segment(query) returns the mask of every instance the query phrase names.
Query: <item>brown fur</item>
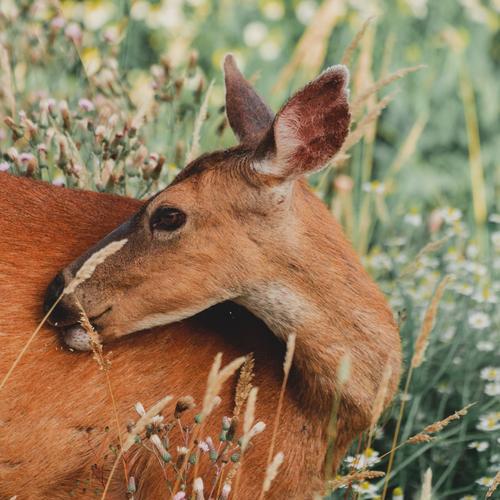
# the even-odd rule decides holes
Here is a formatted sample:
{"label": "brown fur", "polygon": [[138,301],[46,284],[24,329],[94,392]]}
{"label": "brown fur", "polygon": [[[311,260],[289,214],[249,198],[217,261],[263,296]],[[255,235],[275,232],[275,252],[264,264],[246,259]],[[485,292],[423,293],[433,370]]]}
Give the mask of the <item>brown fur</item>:
{"label": "brown fur", "polygon": [[[105,477],[113,460],[106,447],[112,437],[116,445],[116,427],[104,376],[89,353],[71,353],[61,347],[53,328],[46,325],[0,394],[0,499],[7,499],[16,494],[20,500],[67,498],[72,491],[76,498],[95,498],[93,488],[101,485],[91,470],[92,464],[105,465]],[[129,337],[114,344],[110,376],[118,406],[121,429],[138,417],[132,407],[139,400],[147,407],[168,393],[175,397],[167,412],[172,413],[176,397],[190,394],[201,402],[209,369],[216,353],[222,350],[225,363],[239,355],[254,352],[256,359],[256,384],[259,388],[256,417],[268,423],[268,429],[256,438],[245,462],[240,489],[240,498],[257,498],[263,479],[273,417],[282,377],[281,368],[283,349],[263,324],[237,306],[222,305],[195,318],[167,327]],[[41,318],[41,303],[47,283],[61,265],[70,261],[138,209],[139,202],[114,196],[63,189],[0,173],[0,298],[0,331],[1,343],[0,376],[4,375]],[[297,379],[288,389],[278,437],[278,448],[285,452],[285,462],[269,498],[310,498],[314,478],[320,473],[324,446],[321,428],[313,412],[304,412],[294,395]],[[166,491],[157,462],[141,460],[133,472],[139,483],[138,499],[165,499]],[[221,395],[224,401],[208,421],[207,435],[217,439],[222,415],[232,415],[234,383],[228,383]],[[122,470],[119,466],[110,498],[123,498],[124,486]],[[92,487],[85,486],[84,481],[90,478]]]}

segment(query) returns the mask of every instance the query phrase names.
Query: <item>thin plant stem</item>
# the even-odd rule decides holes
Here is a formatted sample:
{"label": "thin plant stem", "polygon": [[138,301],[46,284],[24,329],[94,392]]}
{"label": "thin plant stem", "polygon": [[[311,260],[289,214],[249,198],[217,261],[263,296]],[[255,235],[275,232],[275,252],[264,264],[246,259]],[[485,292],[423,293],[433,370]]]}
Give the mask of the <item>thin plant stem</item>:
{"label": "thin plant stem", "polygon": [[10,368],[2,380],[0,384],[0,391],[3,389],[10,377],[13,372],[33,341],[46,321],[57,305],[61,299],[63,295],[61,294],[48,311],[45,315],[32,334],[12,364]]}

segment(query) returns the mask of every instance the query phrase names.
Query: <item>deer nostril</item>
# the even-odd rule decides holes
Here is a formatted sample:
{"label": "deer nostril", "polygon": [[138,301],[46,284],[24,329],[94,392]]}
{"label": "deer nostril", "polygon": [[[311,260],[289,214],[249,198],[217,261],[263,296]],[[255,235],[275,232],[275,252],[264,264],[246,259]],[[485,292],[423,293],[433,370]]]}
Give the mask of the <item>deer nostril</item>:
{"label": "deer nostril", "polygon": [[59,297],[63,291],[65,286],[65,281],[62,273],[58,273],[51,283],[49,285],[46,292],[44,302],[44,312],[47,313]]}

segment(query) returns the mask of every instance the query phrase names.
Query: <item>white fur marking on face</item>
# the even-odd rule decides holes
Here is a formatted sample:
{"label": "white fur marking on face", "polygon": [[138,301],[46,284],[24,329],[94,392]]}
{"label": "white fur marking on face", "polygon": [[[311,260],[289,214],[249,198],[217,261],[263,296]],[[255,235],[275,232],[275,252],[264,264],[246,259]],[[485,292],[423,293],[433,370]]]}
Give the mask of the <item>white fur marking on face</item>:
{"label": "white fur marking on face", "polygon": [[160,326],[171,324],[193,316],[202,311],[226,299],[222,299],[218,300],[209,301],[201,305],[177,311],[173,311],[165,313],[157,313],[151,314],[132,324],[131,326],[123,335]]}

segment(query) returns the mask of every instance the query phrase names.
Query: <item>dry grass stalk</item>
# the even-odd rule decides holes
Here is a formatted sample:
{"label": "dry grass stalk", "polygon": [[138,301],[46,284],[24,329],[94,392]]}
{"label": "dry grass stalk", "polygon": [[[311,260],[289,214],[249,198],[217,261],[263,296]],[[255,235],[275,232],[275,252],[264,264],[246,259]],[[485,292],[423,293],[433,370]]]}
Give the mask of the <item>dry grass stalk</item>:
{"label": "dry grass stalk", "polygon": [[222,357],[222,353],[218,353],[215,358],[208,377],[206,390],[205,392],[201,414],[202,419],[211,413],[216,404],[219,393],[223,385],[242,365],[245,361],[245,357],[242,356],[237,358],[224,367],[222,370],[220,369]]}
{"label": "dry grass stalk", "polygon": [[188,163],[198,156],[200,151],[200,146],[201,128],[207,117],[209,99],[211,95],[214,83],[213,79],[208,88],[194,124],[193,134],[191,147],[187,155],[186,162]]}
{"label": "dry grass stalk", "polygon": [[72,294],[78,286],[90,278],[98,265],[102,264],[107,258],[118,251],[128,242],[127,238],[110,243],[90,256],[80,268],[75,276],[63,291],[62,295]]}
{"label": "dry grass stalk", "polygon": [[442,420],[434,423],[424,428],[422,432],[428,434],[433,434],[439,432],[447,426],[448,426],[450,422],[457,420],[466,415],[467,415],[469,409],[477,403],[472,403],[465,406],[465,407]]}
{"label": "dry grass stalk", "polygon": [[329,487],[330,491],[334,491],[340,488],[348,486],[356,482],[360,482],[372,479],[384,477],[385,473],[381,471],[368,471],[354,472],[349,474],[345,476],[340,476],[333,480],[329,481]]}
{"label": "dry grass stalk", "polygon": [[255,410],[258,388],[253,386],[249,393],[243,421],[243,430],[244,434],[241,441],[241,447],[243,453],[246,449],[250,438],[250,433],[255,417]]}
{"label": "dry grass stalk", "polygon": [[377,423],[384,409],[384,404],[386,399],[389,382],[392,374],[392,369],[391,358],[392,357],[388,356],[380,384],[375,397],[372,412],[369,435],[369,443],[368,447],[371,447],[371,440],[373,436]]}
{"label": "dry grass stalk", "polygon": [[432,498],[432,471],[429,467],[424,474],[424,479],[422,487],[421,495],[420,496],[420,500],[431,500]]}
{"label": "dry grass stalk", "polygon": [[464,107],[469,154],[469,163],[474,213],[477,225],[483,225],[487,217],[487,200],[484,176],[484,170],[481,158],[481,152],[479,130],[474,92],[468,72],[463,64],[460,76],[460,89]]}
{"label": "dry grass stalk", "polygon": [[357,33],[349,45],[346,49],[341,59],[341,64],[348,66],[350,65],[352,57],[362,38],[365,33],[367,28],[374,19],[372,15],[364,22],[361,28]]}
{"label": "dry grass stalk", "polygon": [[11,68],[9,60],[9,55],[6,47],[2,44],[0,44],[0,83],[6,106],[12,117],[16,117],[16,105],[15,101],[13,80]]}
{"label": "dry grass stalk", "polygon": [[249,354],[246,358],[242,368],[240,372],[235,395],[235,405],[233,413],[233,418],[238,418],[240,414],[244,404],[248,397],[249,393],[252,388],[252,382],[254,375],[254,359],[252,354]]}
{"label": "dry grass stalk", "polygon": [[[279,397],[276,413],[273,425],[273,430],[269,450],[267,462],[267,468],[273,459],[275,445],[279,423],[280,416],[282,408],[285,391],[291,367],[295,349],[296,334],[293,333],[288,336],[287,343],[287,348],[283,367],[284,369],[284,375]],[[260,500],[264,498],[265,490],[261,490],[259,497]]]}
{"label": "dry grass stalk", "polygon": [[275,479],[278,473],[279,469],[283,462],[284,456],[283,452],[278,452],[272,461],[267,467],[262,489],[264,493],[268,492],[274,479]]}
{"label": "dry grass stalk", "polygon": [[375,95],[378,91],[392,83],[402,78],[408,74],[416,71],[425,67],[425,65],[416,65],[418,66],[409,67],[398,70],[391,74],[380,79],[368,87],[363,92],[360,96],[358,96],[351,106],[351,112],[353,116],[357,116],[362,109],[365,103],[371,96]]}
{"label": "dry grass stalk", "polygon": [[442,238],[433,242],[427,244],[418,252],[416,256],[412,261],[412,262],[403,268],[400,274],[400,277],[404,277],[417,271],[420,261],[423,256],[436,251],[443,247],[443,246],[450,238],[450,236],[446,236]]}
{"label": "dry grass stalk", "polygon": [[273,88],[273,92],[278,92],[283,89],[300,69],[304,70],[306,76],[311,78],[317,74],[323,64],[330,35],[336,23],[344,13],[345,9],[345,0],[325,0],[318,9],[298,43],[289,62],[281,72]]}
{"label": "dry grass stalk", "polygon": [[500,484],[500,471],[498,471],[495,476],[491,485],[488,490],[486,494],[486,498],[490,498],[496,490],[497,488]]}
{"label": "dry grass stalk", "polygon": [[402,146],[399,150],[394,160],[389,168],[389,173],[397,173],[410,157],[412,157],[416,149],[417,144],[427,122],[428,116],[424,114],[418,117],[405,140]]}
{"label": "dry grass stalk", "polygon": [[[386,96],[380,101],[358,122],[356,128],[352,131],[350,133],[346,139],[340,151],[339,150],[340,155],[344,154],[351,148],[361,140],[366,133],[369,127],[375,122],[382,112],[394,98],[397,92],[396,90]],[[333,163],[336,163],[336,158]]]}
{"label": "dry grass stalk", "polygon": [[427,346],[430,333],[433,329],[439,304],[445,289],[448,284],[453,278],[451,275],[447,275],[438,286],[427,310],[424,319],[421,331],[415,345],[415,352],[413,356],[411,364],[412,368],[417,368],[422,364]]}
{"label": "dry grass stalk", "polygon": [[101,370],[108,371],[111,366],[111,362],[108,358],[104,356],[102,344],[97,333],[91,324],[86,314],[80,305],[81,312],[80,319],[80,324],[86,332],[90,339],[90,345],[94,355],[94,358],[98,364]]}

